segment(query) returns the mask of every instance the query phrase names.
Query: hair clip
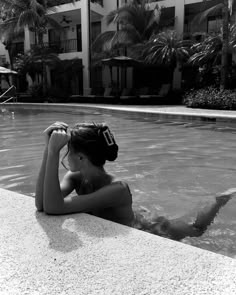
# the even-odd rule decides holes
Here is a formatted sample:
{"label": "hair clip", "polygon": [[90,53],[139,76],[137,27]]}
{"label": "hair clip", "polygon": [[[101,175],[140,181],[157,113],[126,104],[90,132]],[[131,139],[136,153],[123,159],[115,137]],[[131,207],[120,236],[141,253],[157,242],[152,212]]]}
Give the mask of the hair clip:
{"label": "hair clip", "polygon": [[110,146],[114,144],[115,144],[113,137],[109,129],[105,129],[107,130],[103,131],[103,135],[108,146]]}

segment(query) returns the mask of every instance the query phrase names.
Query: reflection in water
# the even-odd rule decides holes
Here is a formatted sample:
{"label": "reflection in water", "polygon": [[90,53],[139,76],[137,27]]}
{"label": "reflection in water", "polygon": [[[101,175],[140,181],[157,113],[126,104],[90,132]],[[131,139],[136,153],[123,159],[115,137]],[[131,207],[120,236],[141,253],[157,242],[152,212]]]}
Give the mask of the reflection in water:
{"label": "reflection in water", "polygon": [[[88,111],[75,112],[15,111],[14,116],[4,108],[0,111],[0,154],[1,158],[0,173],[0,187],[10,189],[30,196],[34,195],[35,183],[41,162],[44,145],[42,133],[47,126],[55,121],[66,121],[70,126],[78,122],[107,122],[116,137],[119,148],[119,159],[115,162],[107,164],[107,169],[119,178],[127,181],[130,185],[134,200],[134,210],[141,206],[146,207],[150,210],[157,210],[160,215],[175,218],[185,215],[187,220],[193,219],[196,209],[213,200],[214,195],[235,186],[235,180],[236,170],[235,166],[236,158],[235,148],[236,144],[235,128],[218,126],[212,123],[200,123],[159,121],[145,115],[111,115]],[[203,236],[198,238],[186,238],[184,242],[206,249],[232,256],[236,256],[236,200],[232,199],[222,210],[214,222]],[[66,172],[60,166],[60,176]]]}

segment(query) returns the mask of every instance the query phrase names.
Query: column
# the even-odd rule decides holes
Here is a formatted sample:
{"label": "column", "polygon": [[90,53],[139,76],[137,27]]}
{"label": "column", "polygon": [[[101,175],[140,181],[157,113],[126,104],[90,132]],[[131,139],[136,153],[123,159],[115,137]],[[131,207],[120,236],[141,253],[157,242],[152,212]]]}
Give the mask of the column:
{"label": "column", "polygon": [[[27,25],[24,29],[24,53],[25,53],[31,49],[30,36],[30,32],[28,27]],[[33,82],[31,78],[27,73],[26,75],[26,79],[28,83],[28,87],[32,86],[33,84]]]}
{"label": "column", "polygon": [[185,0],[176,0],[175,3],[175,29],[178,35],[182,36],[184,31],[184,22],[185,4]]}
{"label": "column", "polygon": [[81,22],[82,42],[82,49],[83,69],[83,95],[90,94],[91,89],[90,88],[90,28],[89,30],[90,24],[90,16],[89,18],[90,12],[90,8],[89,1],[91,0],[82,0],[81,3]]}
{"label": "column", "polygon": [[30,32],[27,26],[26,28],[25,26],[24,31],[24,52],[28,52],[26,51],[30,50],[31,46],[30,41]]}
{"label": "column", "polygon": [[[182,38],[184,31],[184,25],[185,7],[185,0],[176,0],[175,3],[175,31],[177,32],[178,36]],[[178,64],[174,72],[173,79],[173,89],[179,89],[181,88],[182,74],[179,70],[179,66]]]}

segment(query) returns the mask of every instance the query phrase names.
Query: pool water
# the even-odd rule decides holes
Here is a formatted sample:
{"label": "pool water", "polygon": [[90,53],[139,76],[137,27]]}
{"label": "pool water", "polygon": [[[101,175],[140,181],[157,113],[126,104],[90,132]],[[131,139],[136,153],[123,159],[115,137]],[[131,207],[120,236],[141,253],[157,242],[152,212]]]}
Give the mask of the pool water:
{"label": "pool water", "polygon": [[[185,216],[186,221],[193,220],[198,209],[213,201],[215,194],[236,186],[236,155],[235,151],[236,143],[236,128],[219,126],[212,123],[160,121],[146,115],[110,114],[89,109],[68,112],[24,110],[12,112],[2,108],[0,114],[0,187],[31,196],[34,195],[35,185],[41,162],[44,146],[43,130],[49,125],[56,121],[63,121],[71,125],[77,122],[106,122],[114,134],[119,147],[119,158],[114,162],[108,162],[106,166],[108,171],[118,178],[128,182],[133,193],[134,209],[145,207],[151,210],[157,210],[159,214],[172,218]],[[221,210],[214,222],[201,237],[184,239],[183,242],[205,249],[236,258],[236,196]],[[66,172],[61,165],[60,170],[60,177]]]}

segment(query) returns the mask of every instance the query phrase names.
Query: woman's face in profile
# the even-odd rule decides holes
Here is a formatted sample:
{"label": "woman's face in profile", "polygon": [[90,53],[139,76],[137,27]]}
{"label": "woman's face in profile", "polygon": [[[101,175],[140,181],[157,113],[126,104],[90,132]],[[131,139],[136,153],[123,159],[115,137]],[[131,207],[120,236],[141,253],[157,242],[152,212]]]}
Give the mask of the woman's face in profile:
{"label": "woman's face in profile", "polygon": [[80,170],[79,163],[79,157],[78,153],[75,153],[71,147],[68,152],[67,158],[68,166],[68,167],[71,172],[75,172]]}

